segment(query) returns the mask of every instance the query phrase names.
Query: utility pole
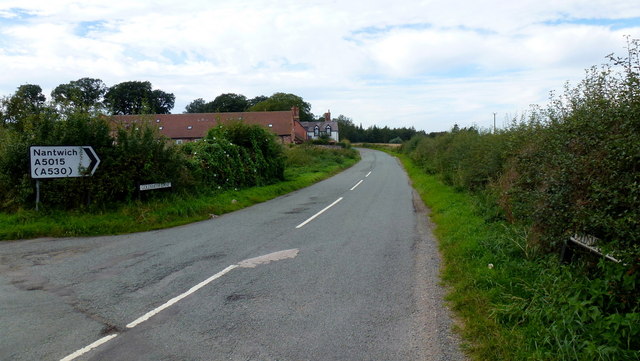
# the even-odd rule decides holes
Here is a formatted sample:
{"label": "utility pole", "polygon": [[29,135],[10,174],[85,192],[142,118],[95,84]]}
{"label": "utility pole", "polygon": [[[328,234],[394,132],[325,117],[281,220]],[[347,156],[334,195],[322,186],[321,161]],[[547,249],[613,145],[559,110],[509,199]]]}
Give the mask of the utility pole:
{"label": "utility pole", "polygon": [[495,135],[496,131],[496,114],[498,113],[494,112],[493,113],[493,123],[494,123],[493,128],[493,132]]}

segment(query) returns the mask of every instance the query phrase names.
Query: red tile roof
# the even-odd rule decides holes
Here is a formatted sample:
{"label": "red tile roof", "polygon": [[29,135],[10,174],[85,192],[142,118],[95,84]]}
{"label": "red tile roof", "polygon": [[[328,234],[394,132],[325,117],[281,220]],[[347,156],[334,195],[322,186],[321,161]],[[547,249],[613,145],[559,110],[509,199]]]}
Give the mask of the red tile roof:
{"label": "red tile roof", "polygon": [[263,126],[282,138],[286,137],[290,137],[289,141],[293,141],[294,137],[300,140],[306,139],[306,134],[303,128],[297,120],[294,120],[292,111],[270,111],[268,112],[244,112],[222,113],[204,113],[137,115],[116,115],[111,118],[117,122],[128,123],[141,121],[145,121],[156,125],[162,135],[172,139],[196,139],[203,138],[206,134],[208,130],[218,125],[239,120],[246,122],[248,124],[255,124]]}

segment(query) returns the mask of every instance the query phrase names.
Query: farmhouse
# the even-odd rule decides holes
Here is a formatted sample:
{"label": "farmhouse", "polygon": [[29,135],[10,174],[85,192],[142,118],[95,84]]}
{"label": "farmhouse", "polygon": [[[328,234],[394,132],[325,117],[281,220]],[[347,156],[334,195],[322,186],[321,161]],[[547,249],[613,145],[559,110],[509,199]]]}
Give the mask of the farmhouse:
{"label": "farmhouse", "polygon": [[112,120],[127,127],[137,123],[145,122],[157,127],[159,133],[179,144],[198,140],[204,137],[210,129],[219,125],[236,121],[263,126],[275,134],[283,144],[304,142],[307,138],[307,133],[299,121],[299,110],[294,107],[290,110],[284,111],[247,112],[166,114],[128,115],[118,115],[112,116]]}
{"label": "farmhouse", "polygon": [[337,142],[339,141],[339,134],[338,123],[334,121],[331,121],[331,116],[330,112],[324,113],[324,121],[308,122],[301,122],[302,126],[305,128],[306,132],[307,139],[318,139],[323,136],[327,136],[331,140]]}

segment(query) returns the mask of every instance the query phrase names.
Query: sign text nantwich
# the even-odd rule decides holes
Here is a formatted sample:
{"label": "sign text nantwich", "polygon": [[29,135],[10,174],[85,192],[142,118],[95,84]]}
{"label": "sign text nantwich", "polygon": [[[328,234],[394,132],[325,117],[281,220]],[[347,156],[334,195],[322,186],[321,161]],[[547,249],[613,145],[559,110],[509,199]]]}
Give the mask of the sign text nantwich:
{"label": "sign text nantwich", "polygon": [[93,175],[99,164],[100,160],[91,146],[31,146],[30,151],[31,177],[35,179],[48,178],[80,177],[89,175]]}

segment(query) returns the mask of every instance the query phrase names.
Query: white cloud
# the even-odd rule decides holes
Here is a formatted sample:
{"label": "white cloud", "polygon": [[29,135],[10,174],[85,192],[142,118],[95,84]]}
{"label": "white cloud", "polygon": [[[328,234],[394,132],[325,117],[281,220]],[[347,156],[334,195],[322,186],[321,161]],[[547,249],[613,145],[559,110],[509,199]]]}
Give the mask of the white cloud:
{"label": "white cloud", "polygon": [[576,81],[582,78],[585,68],[604,62],[605,54],[624,52],[625,34],[640,38],[640,8],[635,0],[502,1],[398,0],[391,5],[383,0],[360,0],[328,4],[324,1],[280,1],[276,4],[261,0],[223,1],[124,1],[33,0],[29,2],[6,0],[0,3],[0,64],[4,73],[0,83],[0,95],[9,95],[22,83],[38,83],[48,92],[59,84],[87,76],[101,79],[110,85],[129,80],[150,80],[155,87],[176,94],[175,112],[182,112],[187,103],[199,97],[209,100],[224,92],[242,93],[249,97],[281,91],[298,94],[313,105],[312,111],[320,115],[329,108],[334,115],[343,114],[364,125],[412,126],[429,131],[449,129],[453,124],[491,126],[494,112],[504,115],[525,111],[530,103],[545,103],[549,91],[561,88],[566,80]]}

